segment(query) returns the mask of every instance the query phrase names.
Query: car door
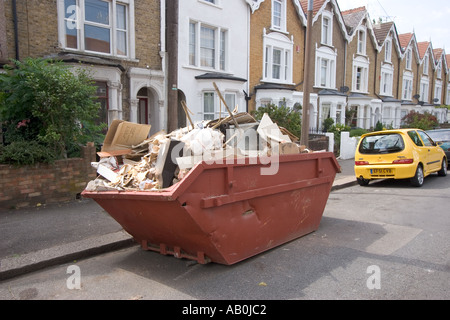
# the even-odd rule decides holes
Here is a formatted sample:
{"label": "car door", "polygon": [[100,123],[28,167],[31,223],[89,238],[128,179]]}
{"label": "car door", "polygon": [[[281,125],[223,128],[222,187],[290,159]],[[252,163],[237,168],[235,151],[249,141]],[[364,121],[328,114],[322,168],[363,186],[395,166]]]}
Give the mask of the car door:
{"label": "car door", "polygon": [[424,148],[428,149],[427,150],[427,154],[426,159],[427,157],[425,171],[428,172],[438,171],[440,169],[442,160],[442,152],[439,151],[440,147],[437,146],[433,141],[424,131],[418,130],[417,131],[418,133],[424,145]]}

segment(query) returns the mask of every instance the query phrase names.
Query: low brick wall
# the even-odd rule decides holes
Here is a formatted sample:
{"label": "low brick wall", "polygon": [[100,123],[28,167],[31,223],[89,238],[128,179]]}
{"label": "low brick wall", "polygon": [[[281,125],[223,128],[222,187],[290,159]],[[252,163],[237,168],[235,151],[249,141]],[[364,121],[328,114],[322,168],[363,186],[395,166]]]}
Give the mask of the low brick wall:
{"label": "low brick wall", "polygon": [[97,175],[95,170],[90,163],[96,161],[96,151],[95,146],[89,145],[82,148],[82,157],[56,161],[52,164],[40,164],[29,166],[23,166],[19,167],[10,165],[0,165],[0,209],[8,209],[35,206],[38,204],[46,204],[74,200],[81,191],[83,191],[89,181],[95,179]]}

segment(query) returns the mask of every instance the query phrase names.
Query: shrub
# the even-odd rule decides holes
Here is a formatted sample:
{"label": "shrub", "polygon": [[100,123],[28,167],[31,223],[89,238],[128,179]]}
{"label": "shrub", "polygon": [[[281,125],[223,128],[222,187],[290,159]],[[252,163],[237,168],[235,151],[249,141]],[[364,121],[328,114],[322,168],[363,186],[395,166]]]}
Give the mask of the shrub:
{"label": "shrub", "polygon": [[255,111],[251,112],[257,121],[261,120],[264,114],[267,113],[273,122],[274,122],[279,126],[284,128],[299,138],[300,138],[301,134],[301,115],[298,111],[299,108],[292,109],[284,105],[279,107],[273,104],[269,104],[259,108]]}
{"label": "shrub", "polygon": [[439,123],[436,117],[431,114],[427,112],[423,114],[413,111],[412,111],[402,119],[402,120],[404,124],[402,127],[407,128],[415,128],[425,130],[429,130],[434,128],[438,126],[440,124]]}
{"label": "shrub", "polygon": [[50,163],[55,160],[55,156],[53,152],[47,146],[40,144],[36,141],[15,141],[8,145],[0,148],[0,163],[8,164],[23,165],[30,165],[38,163]]}
{"label": "shrub", "polygon": [[[0,75],[0,120],[6,128],[5,139],[7,143],[27,141],[37,141],[39,145],[44,145],[55,154],[56,159],[67,157],[68,151],[78,147],[82,142],[86,133],[86,127],[80,124],[93,123],[98,116],[99,105],[94,100],[96,88],[88,72],[81,69],[72,69],[61,62],[43,59],[33,59],[29,58],[22,62],[13,60],[13,66],[4,66],[8,73]],[[100,127],[94,131],[99,132]]]}

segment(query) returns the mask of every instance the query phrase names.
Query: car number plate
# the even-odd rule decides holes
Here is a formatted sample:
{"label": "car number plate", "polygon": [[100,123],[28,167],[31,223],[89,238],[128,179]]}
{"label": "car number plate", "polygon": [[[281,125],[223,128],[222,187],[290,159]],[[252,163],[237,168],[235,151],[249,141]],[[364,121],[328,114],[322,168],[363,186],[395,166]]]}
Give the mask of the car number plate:
{"label": "car number plate", "polygon": [[393,172],[393,170],[391,169],[381,168],[383,169],[371,169],[371,174],[383,174],[381,175],[392,174]]}

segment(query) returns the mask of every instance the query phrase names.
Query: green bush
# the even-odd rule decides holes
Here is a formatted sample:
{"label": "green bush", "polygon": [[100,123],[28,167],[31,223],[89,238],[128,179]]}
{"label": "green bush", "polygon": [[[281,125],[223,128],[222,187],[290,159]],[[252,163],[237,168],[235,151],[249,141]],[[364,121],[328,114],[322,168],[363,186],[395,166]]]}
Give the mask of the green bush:
{"label": "green bush", "polygon": [[435,128],[439,125],[439,123],[436,117],[431,114],[427,112],[423,114],[413,111],[412,111],[402,119],[404,123],[403,127],[406,128],[413,128],[425,130],[429,130]]}
{"label": "green bush", "polygon": [[369,132],[370,131],[365,129],[359,128],[354,129],[350,130],[350,137],[359,137],[363,135],[364,134]]}
{"label": "green bush", "polygon": [[51,163],[55,160],[55,156],[51,149],[44,145],[40,144],[36,141],[15,141],[8,145],[0,148],[0,163],[8,164],[21,165],[30,165],[38,163]]}
{"label": "green bush", "polygon": [[301,133],[301,115],[298,111],[299,108],[292,109],[284,105],[279,107],[274,104],[269,104],[259,108],[255,111],[252,112],[252,114],[256,120],[260,121],[266,112],[271,119],[271,120],[277,124],[277,125],[286,129],[300,139]]}
{"label": "green bush", "polygon": [[[13,66],[5,66],[6,73],[0,75],[0,121],[6,130],[4,137],[8,144],[25,141],[29,142],[34,141],[40,146],[44,146],[55,155],[55,158],[65,158],[83,144],[87,137],[96,137],[103,127],[96,127],[92,124],[98,116],[100,105],[95,100],[96,87],[88,72],[83,69],[73,69],[59,61],[29,58],[22,61],[13,61]],[[89,128],[89,133],[85,128]]]}

